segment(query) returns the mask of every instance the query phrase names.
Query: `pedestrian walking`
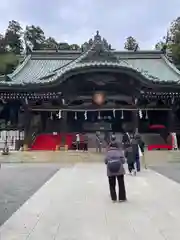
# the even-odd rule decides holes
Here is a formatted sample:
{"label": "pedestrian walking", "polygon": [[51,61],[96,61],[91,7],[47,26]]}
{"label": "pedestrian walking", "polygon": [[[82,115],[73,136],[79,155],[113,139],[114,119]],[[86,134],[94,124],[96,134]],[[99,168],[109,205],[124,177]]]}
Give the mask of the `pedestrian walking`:
{"label": "pedestrian walking", "polygon": [[83,138],[84,136],[83,143],[83,150],[84,152],[88,151],[88,135],[84,134]]}
{"label": "pedestrian walking", "polygon": [[78,132],[76,135],[76,151],[79,151],[80,149],[80,134]]}
{"label": "pedestrian walking", "polygon": [[104,134],[104,140],[106,148],[108,145],[109,147],[110,139],[110,134],[107,130]]}
{"label": "pedestrian walking", "polygon": [[145,158],[145,152],[144,154],[145,150],[145,144],[140,134],[138,134],[135,136],[135,140],[136,139],[139,146],[139,160],[142,156],[142,163],[145,169],[147,168],[147,166]]}
{"label": "pedestrian walking", "polygon": [[127,159],[128,169],[130,174],[135,175],[136,175],[135,163],[135,159],[134,157],[132,145],[130,145],[130,146],[126,148],[125,153],[125,158]]}
{"label": "pedestrian walking", "polygon": [[[125,164],[125,159],[123,151],[118,148],[118,144],[116,143],[111,143],[105,157],[105,163],[107,166],[107,174],[109,182],[110,195],[113,202],[116,202],[118,199],[121,203],[121,201],[126,201],[126,193],[124,180],[125,170],[123,166],[124,162]],[[119,190],[118,197],[117,199],[116,186],[116,180],[118,183]]]}
{"label": "pedestrian walking", "polygon": [[122,142],[123,144],[125,150],[127,146],[128,147],[131,141],[131,140],[130,136],[128,132],[124,132],[122,139]]}
{"label": "pedestrian walking", "polygon": [[113,132],[111,136],[111,141],[114,141],[116,138],[115,132]]}
{"label": "pedestrian walking", "polygon": [[138,142],[134,137],[131,142],[132,146],[133,156],[135,160],[135,163],[137,172],[140,172],[141,168],[140,161],[140,148],[138,144]]}
{"label": "pedestrian walking", "polygon": [[96,132],[96,152],[97,152],[101,153],[102,151],[102,138],[101,140],[100,132]]}

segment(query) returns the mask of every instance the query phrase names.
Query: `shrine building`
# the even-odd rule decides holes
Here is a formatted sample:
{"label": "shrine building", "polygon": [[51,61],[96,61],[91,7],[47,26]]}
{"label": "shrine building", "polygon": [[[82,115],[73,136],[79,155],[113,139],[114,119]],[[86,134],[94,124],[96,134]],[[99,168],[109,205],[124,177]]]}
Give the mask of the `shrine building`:
{"label": "shrine building", "polygon": [[121,133],[125,130],[131,133],[138,132],[142,134],[146,134],[150,133],[150,126],[155,125],[160,125],[165,127],[167,132],[176,132],[178,136],[180,133],[180,112],[179,108],[180,86],[180,72],[168,59],[165,53],[156,50],[146,51],[139,50],[135,51],[122,51],[112,50],[107,41],[100,36],[98,31],[92,40],[91,38],[84,48],[80,50],[51,50],[33,51],[26,55],[20,65],[16,68],[14,72],[8,75],[0,76],[0,97],[1,101],[0,110],[0,121],[1,135],[0,142],[7,138],[15,142],[20,140],[29,145],[33,142],[37,135],[42,134],[65,133],[63,134],[82,133],[93,133],[97,131],[108,131]]}

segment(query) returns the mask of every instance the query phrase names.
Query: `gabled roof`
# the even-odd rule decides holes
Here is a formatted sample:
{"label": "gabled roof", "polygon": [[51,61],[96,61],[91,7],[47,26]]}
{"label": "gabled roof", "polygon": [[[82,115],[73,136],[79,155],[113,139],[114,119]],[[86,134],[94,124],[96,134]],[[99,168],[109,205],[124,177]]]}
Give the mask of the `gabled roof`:
{"label": "gabled roof", "polygon": [[171,64],[163,53],[159,51],[139,51],[135,52],[131,51],[115,51],[110,49],[110,46],[105,39],[102,39],[98,31],[93,40],[91,38],[84,51],[37,51],[33,52],[28,56],[23,61],[12,74],[0,77],[0,86],[6,85],[13,86],[35,84],[44,84],[56,81],[62,77],[66,73],[76,69],[81,69],[85,67],[107,67],[122,67],[132,69],[143,75],[147,80],[155,82],[179,83],[180,77],[180,71],[172,64]]}

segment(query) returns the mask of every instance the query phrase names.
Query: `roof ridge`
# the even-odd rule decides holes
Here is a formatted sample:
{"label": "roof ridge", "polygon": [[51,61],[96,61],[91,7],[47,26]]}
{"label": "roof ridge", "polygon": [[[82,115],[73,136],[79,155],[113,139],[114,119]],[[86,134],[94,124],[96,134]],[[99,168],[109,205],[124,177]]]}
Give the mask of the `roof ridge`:
{"label": "roof ridge", "polygon": [[83,52],[82,53],[82,54],[75,59],[71,60],[70,62],[66,64],[61,67],[54,70],[52,71],[55,72],[62,69],[63,68],[64,68],[72,64],[72,65],[77,63],[81,61],[83,58],[87,56],[89,52],[93,49],[94,46],[92,45],[87,51]]}
{"label": "roof ridge", "polygon": [[[103,48],[104,52],[109,52],[110,54],[114,54],[114,52],[110,50],[109,45],[105,39],[101,39],[101,36],[99,35],[99,31],[97,31],[95,37],[94,35],[94,40],[90,39],[89,42],[88,47],[90,47],[79,56],[75,59],[74,59],[65,65],[61,67],[54,70],[53,72],[55,72],[64,68],[70,65],[72,65],[78,63],[82,60],[87,57],[90,52],[94,50],[97,51],[97,49],[95,49],[98,44],[100,44]],[[117,60],[118,62],[118,57]]]}
{"label": "roof ridge", "polygon": [[29,61],[31,59],[31,55],[29,55],[25,57],[22,63],[19,64],[15,70],[14,72],[13,70],[13,73],[6,75],[10,78],[12,78],[16,76],[25,66]]}
{"label": "roof ridge", "polygon": [[169,67],[179,75],[180,75],[180,70],[178,70],[174,64],[170,62],[166,56],[167,55],[161,54],[161,57]]}

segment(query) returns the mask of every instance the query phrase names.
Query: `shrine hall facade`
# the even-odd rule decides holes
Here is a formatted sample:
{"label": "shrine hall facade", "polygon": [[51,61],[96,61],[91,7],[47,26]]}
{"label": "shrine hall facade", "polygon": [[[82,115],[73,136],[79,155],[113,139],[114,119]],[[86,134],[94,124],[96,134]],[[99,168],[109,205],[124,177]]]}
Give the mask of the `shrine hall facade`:
{"label": "shrine hall facade", "polygon": [[121,132],[125,129],[130,132],[138,131],[142,133],[148,131],[150,125],[157,124],[164,125],[170,133],[178,131],[178,127],[180,114],[179,108],[180,86],[180,71],[171,63],[163,52],[159,51],[120,51],[112,50],[110,45],[98,33],[80,50],[70,50],[66,51],[60,50],[49,51],[47,50],[30,52],[23,60],[13,73],[5,76],[0,76],[0,96],[1,100],[0,115],[1,130],[15,129],[24,131],[26,141],[32,138],[32,134],[37,133],[44,133],[63,132],[67,133],[76,132],[85,132],[106,131]]}

